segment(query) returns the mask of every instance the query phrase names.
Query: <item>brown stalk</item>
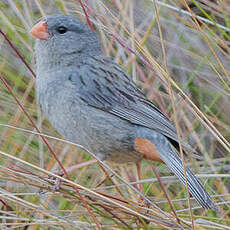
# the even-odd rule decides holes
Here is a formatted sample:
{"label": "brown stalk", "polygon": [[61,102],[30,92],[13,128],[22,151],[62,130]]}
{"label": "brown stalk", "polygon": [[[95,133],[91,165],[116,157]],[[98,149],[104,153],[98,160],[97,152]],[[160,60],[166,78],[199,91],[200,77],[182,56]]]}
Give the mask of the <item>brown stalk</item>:
{"label": "brown stalk", "polygon": [[84,13],[86,17],[87,22],[91,30],[94,31],[93,25],[92,24],[87,13],[84,5],[81,0],[77,0],[81,6]]}
{"label": "brown stalk", "polygon": [[108,178],[115,187],[117,191],[121,196],[121,197],[125,197],[124,196],[121,191],[119,187],[117,187],[113,180],[112,179],[112,178],[109,174],[104,168],[103,165],[99,164],[101,163],[99,161],[98,164],[104,173],[105,173],[106,177],[107,178]]}
{"label": "brown stalk", "polygon": [[165,188],[164,184],[163,184],[161,179],[159,175],[157,170],[156,170],[155,166],[152,166],[152,168],[160,185],[160,186],[162,189],[165,195],[172,210],[175,216],[178,223],[180,224],[180,220],[177,215],[174,205],[173,205],[171,200]]}
{"label": "brown stalk", "polygon": [[[5,79],[2,75],[0,75],[0,79],[5,86],[9,91],[14,98],[17,103],[25,114],[27,118],[28,118],[32,125],[40,135],[41,132],[40,131],[30,116],[24,108],[23,106],[18,99],[9,85]],[[43,141],[46,145],[49,150],[55,159],[56,160],[63,171],[65,175],[68,180],[72,180],[71,179],[68,174],[61,162],[59,160],[51,147],[45,137],[41,136],[41,137]],[[77,193],[85,206],[89,213],[89,214],[94,221],[98,228],[99,229],[101,229],[101,227],[97,221],[96,218],[90,209],[87,203],[84,199],[80,193],[78,188],[75,186],[74,188]]]}
{"label": "brown stalk", "polygon": [[[174,96],[172,90],[172,85],[170,81],[168,82],[169,86],[169,91],[170,97],[172,104],[174,115],[174,119],[177,132],[179,147],[181,157],[184,171],[185,182],[188,199],[189,210],[192,222],[192,229],[195,229],[194,224],[194,219],[192,210],[191,205],[190,195],[189,191],[188,182],[186,171],[184,156],[184,155],[181,143],[181,138],[179,124],[178,122],[176,109],[175,105]],[[169,76],[167,59],[163,39],[163,35],[162,33],[160,21],[157,6],[155,0],[153,2],[153,3],[156,16],[160,37],[162,49],[164,60],[165,67],[167,75]]]}
{"label": "brown stalk", "polygon": [[15,52],[24,64],[29,70],[33,76],[35,79],[36,77],[36,75],[32,69],[29,65],[25,60],[25,59],[20,53],[18,50],[10,40],[4,32],[0,29],[0,32],[4,38],[8,43],[10,46]]}
{"label": "brown stalk", "polygon": [[[17,103],[31,123],[32,125],[36,130],[39,134],[41,133],[39,129],[38,129],[36,125],[30,116],[24,108],[24,107],[18,99],[9,85],[3,76],[4,75],[0,75],[0,79],[5,86],[9,91],[14,98]],[[68,180],[71,180],[69,176],[61,162],[59,160],[51,147],[45,137],[41,136],[41,137],[43,141],[47,146],[49,150],[55,159],[56,160],[63,171]],[[87,203],[84,199],[80,193],[78,188],[75,186],[74,188],[77,193],[85,206],[89,213],[89,214],[94,221],[98,228],[98,229],[102,229],[101,228],[95,217],[91,211]],[[20,54],[20,58],[22,57]]]}
{"label": "brown stalk", "polygon": [[[9,91],[14,98],[17,103],[25,114],[26,116],[29,120],[38,133],[41,133],[39,129],[38,129],[36,125],[33,121],[29,114],[28,114],[24,108],[24,107],[17,98],[10,86],[8,84],[4,77],[1,75],[0,74],[0,79]],[[36,77],[36,75],[32,69],[18,50],[6,35],[0,28],[0,32],[3,36],[10,46],[15,52],[24,64],[29,70],[35,79]],[[51,147],[45,137],[41,136],[41,137],[43,141],[47,146],[49,150],[63,171],[68,180],[71,180],[67,172],[62,164],[59,160]],[[97,221],[96,218],[91,211],[87,203],[84,199],[80,193],[78,188],[75,186],[74,188],[85,206],[89,213],[91,217],[94,221],[98,228],[99,229],[101,229],[101,227]],[[78,0],[86,16],[87,20],[88,23],[92,31],[94,31],[93,27],[89,19],[81,0]]]}

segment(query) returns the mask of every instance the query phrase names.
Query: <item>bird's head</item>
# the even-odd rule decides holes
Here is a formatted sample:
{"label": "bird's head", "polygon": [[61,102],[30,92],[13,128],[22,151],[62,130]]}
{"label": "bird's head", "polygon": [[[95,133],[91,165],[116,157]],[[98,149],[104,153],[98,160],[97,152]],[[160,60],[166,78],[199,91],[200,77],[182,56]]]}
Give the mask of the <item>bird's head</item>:
{"label": "bird's head", "polygon": [[41,19],[31,30],[31,34],[36,38],[35,48],[35,52],[38,68],[40,64],[41,65],[50,64],[51,66],[56,65],[61,66],[75,64],[71,62],[76,62],[80,59],[90,56],[100,54],[101,51],[99,42],[96,33],[92,31],[88,26],[78,19],[70,15],[58,14],[56,15],[51,15]]}

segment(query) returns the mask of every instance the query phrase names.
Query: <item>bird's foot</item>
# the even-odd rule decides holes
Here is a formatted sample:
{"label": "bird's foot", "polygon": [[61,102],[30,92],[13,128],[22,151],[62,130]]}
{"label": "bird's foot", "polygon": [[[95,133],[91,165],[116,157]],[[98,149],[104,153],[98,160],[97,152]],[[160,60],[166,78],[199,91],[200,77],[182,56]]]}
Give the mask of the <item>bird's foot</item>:
{"label": "bird's foot", "polygon": [[[91,165],[97,162],[96,158],[91,160],[89,160],[89,161],[77,164],[65,169],[65,171],[61,170],[57,170],[52,173],[56,175],[60,177],[66,176],[65,175],[77,170],[78,169],[87,166]],[[63,182],[62,182],[61,178],[56,177],[52,175],[47,177],[50,180],[54,180],[52,187],[51,185],[50,188],[51,190],[55,192],[59,190],[60,190],[61,186]],[[42,193],[44,193],[44,191],[39,191]]]}

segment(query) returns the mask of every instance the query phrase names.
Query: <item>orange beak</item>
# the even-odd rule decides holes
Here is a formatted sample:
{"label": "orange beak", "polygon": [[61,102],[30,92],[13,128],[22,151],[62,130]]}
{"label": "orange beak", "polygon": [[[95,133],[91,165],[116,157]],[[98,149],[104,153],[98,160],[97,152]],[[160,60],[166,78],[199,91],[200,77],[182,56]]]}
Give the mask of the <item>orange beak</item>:
{"label": "orange beak", "polygon": [[50,36],[50,35],[47,29],[47,23],[45,21],[41,21],[39,22],[35,25],[33,27],[30,32],[33,36],[41,40],[46,40],[51,37]]}

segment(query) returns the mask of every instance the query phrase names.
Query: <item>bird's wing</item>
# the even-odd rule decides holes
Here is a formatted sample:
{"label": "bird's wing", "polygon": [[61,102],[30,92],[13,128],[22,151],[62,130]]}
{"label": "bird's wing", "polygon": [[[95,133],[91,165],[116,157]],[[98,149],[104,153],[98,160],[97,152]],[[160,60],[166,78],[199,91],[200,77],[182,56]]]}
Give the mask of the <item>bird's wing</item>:
{"label": "bird's wing", "polygon": [[[176,148],[175,141],[177,144],[177,133],[175,128],[165,115],[152,103],[144,97],[144,96],[134,83],[119,66],[109,59],[95,60],[93,59],[82,65],[75,72],[70,79],[75,86],[78,87],[77,97],[79,97],[90,106],[105,111],[129,122],[155,130],[162,134],[173,143]],[[186,184],[186,180],[184,174],[184,168],[181,160],[177,153],[168,146],[168,142],[156,140],[158,141],[158,147],[162,150],[158,152],[161,158],[182,182],[182,183]],[[216,207],[209,195],[205,190],[200,182],[196,178],[190,169],[186,166],[187,180],[188,185],[191,193],[203,207],[216,210]]]}
{"label": "bird's wing", "polygon": [[153,103],[146,99],[142,93],[131,79],[120,66],[113,62],[110,58],[101,58],[95,57],[82,63],[77,70],[72,73],[70,79],[73,84],[78,85],[78,95],[88,105],[107,112],[134,124],[146,127],[157,131],[172,140],[177,142],[177,133],[175,127],[171,122]]}

